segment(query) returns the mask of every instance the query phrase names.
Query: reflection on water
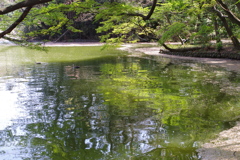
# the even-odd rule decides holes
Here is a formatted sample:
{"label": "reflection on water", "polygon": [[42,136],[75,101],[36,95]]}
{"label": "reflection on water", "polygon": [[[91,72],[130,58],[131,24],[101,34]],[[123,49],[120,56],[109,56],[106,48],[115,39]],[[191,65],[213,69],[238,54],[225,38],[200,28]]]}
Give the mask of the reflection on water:
{"label": "reflection on water", "polygon": [[176,64],[167,59],[159,59],[150,57],[140,58],[112,57],[81,62],[67,63],[47,63],[39,65],[22,65],[15,68],[0,77],[0,153],[1,159],[120,159],[198,159],[196,149],[201,142],[227,127],[232,117],[236,117],[240,111],[237,107],[239,103],[238,98],[239,75],[216,68],[199,64],[188,63]]}

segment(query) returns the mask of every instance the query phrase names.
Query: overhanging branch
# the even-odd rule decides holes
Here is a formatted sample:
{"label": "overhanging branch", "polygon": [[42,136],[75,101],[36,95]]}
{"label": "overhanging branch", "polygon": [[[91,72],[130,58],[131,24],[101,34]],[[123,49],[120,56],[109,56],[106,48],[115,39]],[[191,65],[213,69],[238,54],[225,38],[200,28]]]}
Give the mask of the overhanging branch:
{"label": "overhanging branch", "polygon": [[148,14],[144,19],[145,20],[147,20],[151,18],[152,14],[153,14],[157,4],[157,0],[153,0],[153,3],[151,9]]}
{"label": "overhanging branch", "polygon": [[52,1],[53,0],[27,0],[20,2],[9,6],[2,9],[0,9],[0,15],[3,15],[16,10],[24,7],[33,6],[39,4],[41,4]]}
{"label": "overhanging branch", "polygon": [[131,16],[135,16],[142,17],[144,21],[147,20],[149,20],[154,12],[155,9],[157,4],[157,0],[153,0],[153,3],[151,8],[147,16],[144,15],[139,13],[124,13],[124,15]]}
{"label": "overhanging branch", "polygon": [[5,35],[9,33],[21,23],[25,18],[28,14],[32,8],[34,6],[30,6],[26,8],[21,15],[9,28],[4,31],[0,33],[0,38],[1,38]]}

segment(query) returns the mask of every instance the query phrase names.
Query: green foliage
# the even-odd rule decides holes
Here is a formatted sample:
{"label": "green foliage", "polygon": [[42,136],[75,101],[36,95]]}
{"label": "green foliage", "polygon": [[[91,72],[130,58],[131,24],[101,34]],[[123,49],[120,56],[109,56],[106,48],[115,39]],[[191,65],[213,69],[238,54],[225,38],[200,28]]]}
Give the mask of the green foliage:
{"label": "green foliage", "polygon": [[144,30],[146,23],[147,22],[143,21],[142,17],[135,16],[131,16],[129,15],[139,14],[143,14],[147,13],[148,10],[145,9],[141,7],[137,7],[129,4],[121,3],[106,3],[102,6],[103,8],[98,13],[95,17],[96,21],[101,21],[102,26],[98,27],[97,29],[97,33],[107,33],[101,36],[101,41],[104,42],[115,44],[116,43],[126,42],[130,43],[137,42],[138,38],[137,37],[137,32],[140,36],[143,32],[147,32],[146,29]]}
{"label": "green foliage", "polygon": [[[124,42],[133,43],[140,41],[157,41],[161,44],[170,40],[179,41],[178,36],[185,38],[189,38],[193,41],[199,42],[205,45],[209,42],[211,35],[214,35],[212,18],[216,16],[213,11],[212,7],[217,5],[216,1],[196,0],[198,1],[180,0],[158,2],[150,19],[146,19],[147,16],[152,6],[148,3],[140,3],[131,1],[105,2],[100,2],[93,0],[89,0],[83,1],[77,0],[70,2],[60,1],[53,1],[45,5],[37,6],[31,10],[29,15],[18,29],[23,32],[14,32],[23,39],[38,37],[54,40],[64,34],[67,31],[71,31],[75,36],[77,38],[80,32],[83,32],[85,26],[76,26],[80,19],[81,15],[87,14],[91,15],[91,21],[94,16],[96,25],[94,26],[102,42],[106,42],[110,44],[120,44]],[[4,30],[17,19],[22,12],[23,11],[19,10],[0,17],[2,21],[2,25],[0,25],[0,29]],[[239,30],[237,25],[233,25],[229,23],[235,35],[239,36]],[[236,6],[229,1],[225,2],[232,10],[236,11]],[[221,36],[225,37],[228,35],[224,32],[220,32]],[[220,26],[220,30],[224,30],[224,28]],[[220,22],[219,25],[223,25]]]}
{"label": "green foliage", "polygon": [[198,32],[195,33],[191,36],[196,38],[196,42],[197,40],[199,44],[200,41],[200,44],[206,45],[210,44],[208,43],[211,39],[212,41],[211,34],[212,34],[214,30],[212,29],[215,29],[211,26],[207,25],[201,25]]}
{"label": "green foliage", "polygon": [[186,28],[185,24],[177,22],[175,23],[174,23],[166,28],[166,30],[164,31],[162,36],[160,40],[159,41],[160,44],[163,44],[164,43],[174,36],[178,35],[182,32],[184,28]]}
{"label": "green foliage", "polygon": [[218,51],[222,50],[223,46],[222,42],[221,41],[216,44],[216,48]]}
{"label": "green foliage", "polygon": [[[35,8],[32,13],[31,11],[31,16],[28,17],[26,25],[29,26],[31,26],[33,28],[31,32],[27,33],[27,36],[31,36],[32,37],[42,35],[48,35],[52,36],[58,33],[60,35],[64,26],[70,26],[67,28],[71,29],[75,29],[71,27],[72,21],[67,18],[66,14],[63,14],[70,8],[64,4],[57,4],[51,3],[51,4],[45,7],[40,8],[42,9]],[[43,29],[38,29],[36,28],[41,28]],[[39,16],[34,16],[34,15],[38,15]],[[41,25],[44,24],[44,26]]]}
{"label": "green foliage", "polygon": [[[69,4],[60,3],[56,3],[55,1],[50,2],[48,5],[36,6],[38,7],[33,8],[25,20],[22,24],[18,26],[18,30],[19,30],[18,36],[21,36],[22,40],[31,37],[42,37],[47,36],[48,38],[47,39],[54,36],[59,36],[67,30],[76,33],[82,32],[82,30],[78,28],[75,27],[74,24],[78,17],[80,13],[86,12],[89,13],[93,12],[94,8],[94,7],[97,3],[94,1],[90,0],[83,2],[81,2],[77,0]],[[10,14],[10,16],[8,15],[1,16],[2,20],[6,25],[1,25],[1,30],[4,30],[12,23],[18,18],[21,13],[21,11],[16,11]],[[69,13],[75,16],[72,16],[68,17]]]}

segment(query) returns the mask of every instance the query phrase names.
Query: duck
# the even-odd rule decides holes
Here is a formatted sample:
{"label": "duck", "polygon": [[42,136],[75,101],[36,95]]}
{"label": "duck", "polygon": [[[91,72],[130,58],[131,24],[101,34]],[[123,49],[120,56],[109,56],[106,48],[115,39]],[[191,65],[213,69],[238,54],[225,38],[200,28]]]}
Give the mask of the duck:
{"label": "duck", "polygon": [[76,69],[81,67],[79,66],[75,66],[73,63],[73,68],[77,68]]}

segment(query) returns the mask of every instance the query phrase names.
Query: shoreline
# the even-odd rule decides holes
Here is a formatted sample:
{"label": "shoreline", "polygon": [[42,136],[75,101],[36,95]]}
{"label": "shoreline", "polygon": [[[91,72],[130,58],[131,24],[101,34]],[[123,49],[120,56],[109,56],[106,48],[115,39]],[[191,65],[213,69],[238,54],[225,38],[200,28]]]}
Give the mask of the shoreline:
{"label": "shoreline", "polygon": [[[134,54],[135,53],[142,53],[147,55],[158,56],[167,58],[171,59],[184,60],[189,60],[198,63],[204,63],[212,65],[216,65],[220,67],[222,67],[229,71],[233,71],[239,73],[240,73],[240,61],[236,59],[220,58],[214,58],[198,57],[182,56],[178,55],[174,55],[159,53],[160,49],[162,49],[162,47],[158,46],[156,46],[156,43],[140,43],[138,44],[126,44],[119,48],[120,50],[124,50]],[[149,44],[153,46],[151,47],[145,47],[143,46],[141,47],[142,44]]]}
{"label": "shoreline", "polygon": [[[120,50],[126,51],[133,54],[134,56],[134,53],[143,53],[147,55],[158,56],[159,56],[172,59],[184,60],[188,60],[193,61],[199,63],[203,63],[217,65],[221,67],[225,68],[230,71],[234,71],[235,72],[240,73],[240,65],[239,60],[224,58],[214,58],[194,57],[186,56],[174,55],[159,53],[160,49],[162,49],[162,47],[158,46],[157,43],[143,42],[138,42],[140,43],[128,44],[124,44],[120,46],[122,47],[116,48]],[[98,46],[102,46],[106,43],[104,43],[93,41],[88,42],[86,41],[82,41],[80,42],[50,42],[42,43],[43,48],[44,47],[71,47]],[[9,41],[5,40],[0,40],[0,45],[5,46],[17,46],[17,45]],[[143,45],[148,45],[148,47],[147,47]]]}

